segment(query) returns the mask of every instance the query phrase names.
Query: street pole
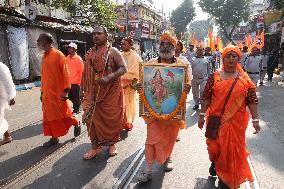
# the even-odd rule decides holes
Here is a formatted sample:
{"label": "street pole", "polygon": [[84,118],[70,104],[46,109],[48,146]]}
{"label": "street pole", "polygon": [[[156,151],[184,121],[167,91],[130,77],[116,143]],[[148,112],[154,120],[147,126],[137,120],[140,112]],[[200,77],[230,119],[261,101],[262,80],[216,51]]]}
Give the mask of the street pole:
{"label": "street pole", "polygon": [[125,27],[126,36],[128,36],[128,0],[126,0],[126,29]]}

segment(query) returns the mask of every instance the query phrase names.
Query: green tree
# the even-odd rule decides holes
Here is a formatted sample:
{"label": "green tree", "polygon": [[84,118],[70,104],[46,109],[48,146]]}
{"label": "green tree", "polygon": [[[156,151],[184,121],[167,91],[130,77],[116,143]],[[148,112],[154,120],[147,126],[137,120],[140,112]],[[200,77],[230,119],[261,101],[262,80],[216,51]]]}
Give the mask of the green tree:
{"label": "green tree", "polygon": [[192,21],[196,14],[195,13],[195,9],[193,6],[193,1],[191,0],[183,0],[183,2],[172,12],[170,20],[173,26],[174,28],[175,26],[175,32],[178,38],[180,38],[182,32],[183,33],[184,33],[188,24]]}
{"label": "green tree", "polygon": [[270,0],[270,3],[274,5],[276,8],[284,11],[284,1],[282,0]]}
{"label": "green tree", "polygon": [[199,4],[203,11],[209,14],[214,18],[215,22],[219,27],[226,38],[233,43],[232,37],[233,33],[238,26],[243,20],[247,22],[249,15],[249,9],[251,1],[252,0],[213,0],[215,1],[209,0],[199,0]]}
{"label": "green tree", "polygon": [[193,22],[189,24],[188,31],[191,37],[192,36],[193,36],[195,32],[196,38],[199,41],[204,41],[204,38],[206,38],[209,30],[213,31],[213,26],[214,24],[211,18],[206,20],[201,20],[193,21]]}
{"label": "green tree", "polygon": [[90,25],[95,24],[102,25],[110,29],[110,28],[113,29],[116,19],[115,9],[115,5],[112,1],[98,0],[80,0],[80,4],[76,5],[75,0],[54,0],[52,4],[53,6],[58,7],[56,8],[61,7],[72,14],[70,15],[74,16],[77,12],[78,13],[86,20],[86,23]]}

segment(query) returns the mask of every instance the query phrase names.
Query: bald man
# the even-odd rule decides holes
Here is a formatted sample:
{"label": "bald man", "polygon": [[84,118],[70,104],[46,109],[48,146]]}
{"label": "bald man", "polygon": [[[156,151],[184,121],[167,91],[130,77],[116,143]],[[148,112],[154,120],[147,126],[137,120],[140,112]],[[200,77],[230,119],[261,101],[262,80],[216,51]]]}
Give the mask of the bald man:
{"label": "bald man", "polygon": [[49,141],[42,145],[46,147],[54,145],[60,142],[58,138],[67,134],[70,127],[73,125],[75,126],[74,133],[75,137],[80,135],[81,130],[77,120],[73,116],[71,110],[70,110],[66,101],[67,99],[67,94],[70,89],[69,72],[66,58],[63,53],[56,49],[52,46],[53,40],[52,36],[47,33],[43,33],[38,37],[37,44],[39,49],[44,51],[42,58],[41,83],[42,81],[41,90],[41,94],[43,117],[43,132],[44,136],[49,136],[51,137]]}

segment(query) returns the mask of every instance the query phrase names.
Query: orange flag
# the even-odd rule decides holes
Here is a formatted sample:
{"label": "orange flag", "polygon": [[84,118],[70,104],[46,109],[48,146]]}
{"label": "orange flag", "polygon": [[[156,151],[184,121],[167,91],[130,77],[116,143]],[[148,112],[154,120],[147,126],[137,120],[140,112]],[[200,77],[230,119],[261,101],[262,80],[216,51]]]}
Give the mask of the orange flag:
{"label": "orange flag", "polygon": [[250,34],[248,34],[248,51],[251,52],[252,46],[252,40]]}
{"label": "orange flag", "polygon": [[237,45],[241,50],[243,48],[243,44],[239,41],[237,44]]}
{"label": "orange flag", "polygon": [[245,35],[244,38],[244,42],[247,47],[249,47],[249,40],[247,35]]}
{"label": "orange flag", "polygon": [[210,31],[208,31],[207,40],[207,47],[210,47],[212,51],[214,49],[213,36],[212,32]]}
{"label": "orange flag", "polygon": [[196,34],[195,31],[191,39],[191,43],[196,47],[198,44],[198,42],[196,38]]}
{"label": "orange flag", "polygon": [[223,44],[221,39],[219,39],[219,42],[218,47],[220,52],[222,53],[224,50]]}
{"label": "orange flag", "polygon": [[226,46],[232,45],[232,42],[229,41]]}
{"label": "orange flag", "polygon": [[216,39],[216,43],[217,41],[218,48],[221,53],[224,51],[224,48],[221,38],[217,36]]}
{"label": "orange flag", "polygon": [[216,44],[218,49],[216,50],[218,50],[222,53],[224,49],[222,41],[217,35],[215,38],[215,44]]}
{"label": "orange flag", "polygon": [[258,32],[258,34],[255,38],[253,45],[254,46],[255,46],[259,49],[263,48],[264,46],[264,31],[262,31],[260,35]]}

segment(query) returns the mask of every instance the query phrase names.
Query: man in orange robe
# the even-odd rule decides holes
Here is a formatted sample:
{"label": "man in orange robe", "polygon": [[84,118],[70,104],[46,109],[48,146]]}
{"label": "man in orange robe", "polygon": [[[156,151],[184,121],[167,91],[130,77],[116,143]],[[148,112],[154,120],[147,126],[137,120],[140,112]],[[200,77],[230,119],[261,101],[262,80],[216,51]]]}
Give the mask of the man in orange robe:
{"label": "man in orange robe", "polygon": [[121,53],[115,48],[110,46],[107,40],[108,36],[107,29],[101,26],[94,27],[93,36],[94,47],[89,50],[86,55],[86,62],[84,68],[81,85],[81,93],[83,112],[84,110],[83,121],[86,123],[89,136],[93,147],[86,153],[84,155],[84,160],[90,160],[102,151],[102,146],[109,146],[109,155],[113,156],[117,154],[117,150],[115,145],[119,140],[121,132],[123,128],[124,111],[123,108],[123,90],[121,80],[121,76],[127,72],[127,67]]}
{"label": "man in orange robe", "polygon": [[205,121],[204,117],[206,112],[207,116],[220,116],[221,112],[230,89],[237,76],[239,76],[230,96],[224,112],[221,116],[221,121],[216,138],[211,138],[207,138],[206,142],[208,147],[209,158],[212,163],[209,172],[212,176],[218,176],[219,180],[219,185],[224,188],[236,189],[240,187],[240,184],[246,181],[253,181],[253,179],[249,165],[247,161],[248,153],[246,148],[245,135],[248,123],[249,117],[246,107],[249,108],[252,119],[253,126],[255,129],[255,134],[260,131],[257,109],[257,104],[256,87],[238,63],[241,57],[241,53],[238,47],[234,46],[229,46],[224,49],[222,56],[223,66],[222,71],[218,71],[211,75],[207,82],[203,96],[202,108],[201,111],[198,124],[199,128],[202,129]]}
{"label": "man in orange robe", "polygon": [[74,133],[75,136],[79,136],[80,132],[80,127],[76,119],[72,115],[72,113],[68,106],[66,101],[67,97],[67,93],[70,88],[69,77],[69,73],[66,58],[63,53],[56,49],[52,46],[53,40],[52,35],[45,33],[40,35],[37,41],[39,49],[43,50],[44,52],[42,59],[41,79],[41,94],[43,117],[43,132],[44,136],[51,136],[51,139],[47,142],[42,145],[45,146],[49,146],[57,144],[59,141],[58,137],[66,135],[70,127],[73,125],[75,126]]}
{"label": "man in orange robe", "polygon": [[[152,165],[155,161],[160,164],[163,165],[164,171],[173,171],[173,166],[170,157],[180,129],[185,127],[184,121],[180,120],[160,120],[153,118],[143,117],[147,125],[147,136],[145,146],[146,170],[137,178],[142,182],[146,182],[152,179]],[[159,58],[152,59],[147,63],[156,64],[162,63],[169,64],[174,64],[172,63],[181,64],[185,64],[183,61],[174,57],[175,51],[177,44],[176,39],[168,32],[166,32],[161,36],[160,41]],[[189,79],[186,84],[184,90],[188,93],[191,87]],[[141,90],[140,83],[138,89]]]}

